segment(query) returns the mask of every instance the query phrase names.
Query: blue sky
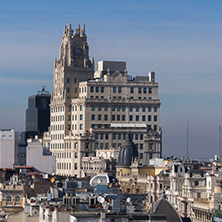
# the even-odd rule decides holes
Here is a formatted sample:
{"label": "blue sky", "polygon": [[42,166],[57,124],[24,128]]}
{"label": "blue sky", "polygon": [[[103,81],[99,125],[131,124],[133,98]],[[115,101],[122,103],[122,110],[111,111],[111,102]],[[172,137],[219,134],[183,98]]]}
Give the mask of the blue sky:
{"label": "blue sky", "polygon": [[44,84],[52,92],[53,68],[54,59],[58,56],[64,24],[72,22],[73,26],[85,23],[91,57],[95,57],[95,61],[104,60],[117,60],[126,61],[129,74],[134,75],[145,75],[152,70],[156,72],[156,78],[160,85],[161,113],[161,124],[163,131],[163,155],[184,155],[186,144],[186,123],[188,118],[190,123],[190,132],[189,141],[190,155],[194,157],[211,157],[218,152],[218,129],[222,121],[221,115],[222,105],[222,77],[221,73],[222,67],[221,59],[222,55],[221,41],[222,37],[222,1],[195,0],[177,1],[163,0],[155,1],[147,0],[133,1],[129,0],[125,1],[50,1],[27,1],[23,0],[17,1],[1,1],[0,8],[0,108],[0,128],[8,128],[13,127],[17,130],[21,131],[25,129],[25,112],[28,96],[36,93]]}

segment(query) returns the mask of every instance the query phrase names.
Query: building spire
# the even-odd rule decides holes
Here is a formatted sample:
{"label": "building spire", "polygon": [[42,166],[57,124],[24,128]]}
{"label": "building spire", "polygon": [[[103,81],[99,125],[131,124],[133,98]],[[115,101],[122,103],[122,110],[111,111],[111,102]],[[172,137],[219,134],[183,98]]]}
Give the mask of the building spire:
{"label": "building spire", "polygon": [[82,38],[85,34],[85,24],[83,24],[83,26],[81,30],[81,36]]}

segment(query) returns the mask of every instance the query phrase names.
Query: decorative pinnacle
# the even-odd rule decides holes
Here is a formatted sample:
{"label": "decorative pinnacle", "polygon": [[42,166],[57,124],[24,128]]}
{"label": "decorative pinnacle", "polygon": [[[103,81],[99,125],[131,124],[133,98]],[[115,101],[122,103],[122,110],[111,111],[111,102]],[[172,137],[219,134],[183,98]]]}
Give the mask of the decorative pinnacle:
{"label": "decorative pinnacle", "polygon": [[127,75],[128,74],[127,67],[124,71],[124,75]]}

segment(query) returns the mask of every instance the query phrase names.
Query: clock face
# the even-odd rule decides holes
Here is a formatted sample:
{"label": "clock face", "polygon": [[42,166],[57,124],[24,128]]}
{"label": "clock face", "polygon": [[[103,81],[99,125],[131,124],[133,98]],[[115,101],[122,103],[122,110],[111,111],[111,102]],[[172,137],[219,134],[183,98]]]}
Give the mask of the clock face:
{"label": "clock face", "polygon": [[77,58],[78,57],[82,55],[82,49],[78,46],[74,48],[74,54]]}

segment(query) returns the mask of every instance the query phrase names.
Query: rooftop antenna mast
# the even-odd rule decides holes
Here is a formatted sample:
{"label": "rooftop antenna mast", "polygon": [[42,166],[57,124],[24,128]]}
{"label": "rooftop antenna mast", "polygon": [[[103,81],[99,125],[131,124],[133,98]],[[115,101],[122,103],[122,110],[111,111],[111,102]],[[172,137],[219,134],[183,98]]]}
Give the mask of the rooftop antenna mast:
{"label": "rooftop antenna mast", "polygon": [[221,161],[221,124],[219,127],[219,157]]}
{"label": "rooftop antenna mast", "polygon": [[189,156],[188,150],[189,152],[189,120],[187,120],[187,129],[186,142],[186,157],[188,162],[188,156],[189,158],[188,154]]}

